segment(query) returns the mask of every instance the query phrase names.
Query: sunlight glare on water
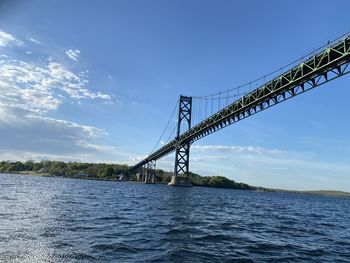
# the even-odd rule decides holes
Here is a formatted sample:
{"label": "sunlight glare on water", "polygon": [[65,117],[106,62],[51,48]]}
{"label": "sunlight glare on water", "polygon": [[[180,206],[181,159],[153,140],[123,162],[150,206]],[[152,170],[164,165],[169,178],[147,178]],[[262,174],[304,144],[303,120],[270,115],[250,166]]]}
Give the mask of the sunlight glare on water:
{"label": "sunlight glare on water", "polygon": [[265,193],[219,189],[170,187],[163,185],[148,185],[137,183],[96,181],[0,174],[0,262],[273,262],[350,262],[350,199],[283,193]]}

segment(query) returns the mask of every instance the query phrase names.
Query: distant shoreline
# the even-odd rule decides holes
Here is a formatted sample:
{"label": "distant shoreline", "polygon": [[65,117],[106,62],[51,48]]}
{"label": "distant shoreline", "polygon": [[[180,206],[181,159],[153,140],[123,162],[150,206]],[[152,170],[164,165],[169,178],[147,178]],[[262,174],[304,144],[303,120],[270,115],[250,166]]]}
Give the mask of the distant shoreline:
{"label": "distant shoreline", "polygon": [[[303,194],[316,196],[337,197],[343,197],[350,198],[350,193],[348,192],[333,190],[296,190],[274,189],[270,188],[256,187],[256,189],[249,189],[250,191],[261,192],[289,193],[294,194]],[[122,182],[139,183],[143,183],[138,181],[130,180],[118,180],[111,178],[84,177],[82,176],[69,176],[71,177],[63,176],[59,176],[47,174],[43,174],[31,171],[24,171],[20,172],[0,172],[0,174],[26,175],[32,176],[49,177],[58,178],[73,179],[84,180],[105,181]],[[221,189],[242,190],[244,189],[238,189],[218,187],[195,185],[193,186],[196,187],[217,188]],[[167,183],[157,182],[157,184],[165,185]]]}
{"label": "distant shoreline", "polygon": [[301,194],[316,195],[320,196],[337,197],[349,197],[350,199],[350,193],[348,192],[333,190],[293,190],[275,189],[269,189],[274,192],[294,193]]}

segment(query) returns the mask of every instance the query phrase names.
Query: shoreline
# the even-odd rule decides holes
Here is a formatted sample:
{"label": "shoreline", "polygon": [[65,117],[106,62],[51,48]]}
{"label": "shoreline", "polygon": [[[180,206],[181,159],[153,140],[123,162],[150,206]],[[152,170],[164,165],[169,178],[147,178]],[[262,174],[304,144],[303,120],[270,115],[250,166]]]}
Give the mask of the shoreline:
{"label": "shoreline", "polygon": [[[317,196],[334,197],[350,198],[350,192],[341,191],[335,190],[296,190],[276,189],[260,187],[256,187],[256,189],[246,189],[248,190],[229,188],[214,187],[206,186],[194,185],[194,187],[212,188],[223,189],[238,190],[245,191],[266,192],[283,193],[300,194]],[[123,182],[143,184],[142,182],[131,180],[117,180],[113,178],[105,178],[73,176],[72,177],[68,176],[59,176],[51,175],[47,173],[40,173],[29,171],[22,171],[20,172],[8,172],[4,173],[0,172],[0,174],[22,175],[35,176],[45,177],[62,178],[67,179],[88,180],[101,181],[118,182],[122,183]],[[166,183],[158,182],[154,184],[166,185]]]}

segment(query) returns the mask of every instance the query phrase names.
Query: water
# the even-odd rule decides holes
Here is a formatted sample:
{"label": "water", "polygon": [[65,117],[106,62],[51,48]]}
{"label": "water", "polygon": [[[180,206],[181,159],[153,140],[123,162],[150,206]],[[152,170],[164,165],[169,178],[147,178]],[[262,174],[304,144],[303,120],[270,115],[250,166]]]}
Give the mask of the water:
{"label": "water", "polygon": [[181,188],[158,185],[147,185],[135,183],[127,183],[0,174],[0,262],[244,262],[350,262],[350,199],[279,193],[268,193],[202,188]]}

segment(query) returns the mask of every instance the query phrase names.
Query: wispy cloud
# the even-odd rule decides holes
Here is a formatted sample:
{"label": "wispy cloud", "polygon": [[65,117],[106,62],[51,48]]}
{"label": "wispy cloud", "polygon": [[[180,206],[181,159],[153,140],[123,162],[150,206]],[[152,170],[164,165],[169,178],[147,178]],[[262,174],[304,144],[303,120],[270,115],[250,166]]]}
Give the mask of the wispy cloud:
{"label": "wispy cloud", "polygon": [[283,154],[286,152],[276,149],[269,149],[261,147],[253,146],[239,146],[219,145],[195,145],[191,147],[193,148],[192,149],[198,152],[210,152],[214,151],[225,152],[244,153],[265,154],[271,154],[276,155]]}
{"label": "wispy cloud", "polygon": [[17,45],[23,44],[21,43],[23,42],[19,40],[14,36],[10,34],[3,31],[0,31],[0,47],[6,47],[12,45],[12,44]]}
{"label": "wispy cloud", "polygon": [[2,89],[0,96],[0,103],[5,106],[13,108],[17,108],[32,112],[44,113],[50,110],[55,110],[63,103],[65,99],[79,100],[84,99],[98,99],[107,101],[111,100],[111,96],[100,92],[91,92],[86,87],[88,80],[83,76],[78,75],[69,70],[61,64],[51,61],[43,65],[39,65],[22,61],[8,59],[4,59],[0,61],[0,85]]}
{"label": "wispy cloud", "polygon": [[238,159],[240,163],[248,166],[252,164],[256,166],[264,163],[269,165],[269,167],[277,167],[279,168],[289,166],[293,163],[305,164],[309,162],[314,162],[315,154],[308,152],[297,152],[293,151],[276,149],[272,148],[266,148],[258,146],[246,146],[224,145],[193,145],[191,148],[191,156],[194,160],[199,162],[204,160],[209,161],[217,161],[217,160],[238,162]]}
{"label": "wispy cloud", "polygon": [[74,61],[77,62],[79,58],[80,52],[80,50],[76,49],[74,50],[70,49],[65,52],[68,57]]}
{"label": "wispy cloud", "polygon": [[28,41],[29,39],[29,41],[38,45],[42,45],[43,44],[39,41],[33,38],[27,38]]}
{"label": "wispy cloud", "polygon": [[[317,158],[317,154],[311,152],[295,151],[268,148],[257,146],[210,145],[193,145],[191,148],[191,170],[206,175],[214,175],[218,174],[226,176],[236,180],[268,187],[281,187],[289,189],[318,189],[322,188],[322,181],[327,178],[331,181],[328,185],[328,189],[339,189],[348,190],[345,185],[341,186],[335,178],[348,178],[350,171],[350,164],[343,162],[334,162],[321,160]],[[303,185],[299,184],[302,179]]]}
{"label": "wispy cloud", "polygon": [[90,151],[99,152],[108,152],[112,150],[115,150],[116,148],[112,146],[102,145],[94,144],[81,141],[77,143],[79,144],[78,145]]}

